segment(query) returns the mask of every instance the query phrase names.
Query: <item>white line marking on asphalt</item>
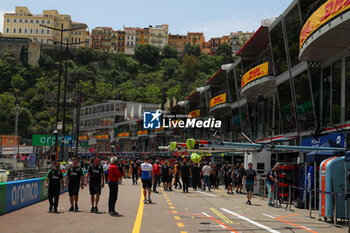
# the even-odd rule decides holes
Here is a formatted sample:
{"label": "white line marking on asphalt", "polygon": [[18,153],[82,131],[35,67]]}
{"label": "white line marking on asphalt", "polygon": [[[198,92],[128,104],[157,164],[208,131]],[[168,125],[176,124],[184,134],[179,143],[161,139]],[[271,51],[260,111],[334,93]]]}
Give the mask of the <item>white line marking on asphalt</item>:
{"label": "white line marking on asphalt", "polygon": [[235,215],[239,218],[248,222],[259,227],[268,231],[272,233],[279,233],[281,232],[272,229],[266,226],[261,224],[246,217],[240,215],[232,211],[228,210],[224,208],[222,208],[220,209],[230,214]]}
{"label": "white line marking on asphalt", "polygon": [[262,215],[266,216],[270,218],[274,219],[276,218],[272,216],[264,213]]}
{"label": "white line marking on asphalt", "polygon": [[[212,218],[210,215],[204,212],[200,212],[205,216],[211,218]],[[219,226],[220,226],[225,229],[226,229],[226,227],[220,224]],[[235,233],[231,231],[230,233]]]}
{"label": "white line marking on asphalt", "polygon": [[308,230],[312,231],[312,229],[305,226],[300,226]]}
{"label": "white line marking on asphalt", "polygon": [[207,195],[213,197],[218,197],[215,195],[211,194],[200,191],[196,191],[196,192]]}

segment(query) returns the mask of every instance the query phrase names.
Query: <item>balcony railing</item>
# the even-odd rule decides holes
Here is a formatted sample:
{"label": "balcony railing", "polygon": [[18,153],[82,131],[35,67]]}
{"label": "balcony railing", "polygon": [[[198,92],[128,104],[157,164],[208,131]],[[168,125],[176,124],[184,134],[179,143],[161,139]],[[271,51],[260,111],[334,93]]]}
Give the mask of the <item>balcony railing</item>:
{"label": "balcony railing", "polygon": [[253,68],[257,66],[266,62],[269,62],[269,73],[271,72],[272,74],[272,61],[270,57],[264,57],[252,63],[248,66],[244,68],[243,73],[244,74]]}

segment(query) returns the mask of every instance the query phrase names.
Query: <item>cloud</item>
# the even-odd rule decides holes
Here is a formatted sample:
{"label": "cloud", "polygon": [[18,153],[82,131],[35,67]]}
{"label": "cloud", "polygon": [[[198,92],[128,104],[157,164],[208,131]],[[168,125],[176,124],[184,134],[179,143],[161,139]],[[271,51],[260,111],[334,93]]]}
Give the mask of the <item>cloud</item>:
{"label": "cloud", "polygon": [[224,35],[228,35],[232,32],[243,31],[243,32],[250,31],[250,32],[255,31],[260,27],[261,23],[261,16],[252,17],[251,15],[247,16],[248,15],[237,15],[224,19],[217,19],[205,21],[198,21],[190,22],[184,26],[187,31],[204,32],[207,40],[213,37],[220,37]]}

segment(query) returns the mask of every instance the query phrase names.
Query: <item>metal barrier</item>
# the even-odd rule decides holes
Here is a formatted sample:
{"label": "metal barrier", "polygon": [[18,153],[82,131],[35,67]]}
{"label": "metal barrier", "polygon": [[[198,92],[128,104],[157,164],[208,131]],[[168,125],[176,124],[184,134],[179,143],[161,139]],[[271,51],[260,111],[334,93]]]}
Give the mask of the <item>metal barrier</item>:
{"label": "metal barrier", "polygon": [[[308,191],[310,196],[311,196],[311,192],[319,193],[324,194],[332,195],[334,197],[333,200],[333,225],[329,226],[333,228],[337,228],[339,227],[337,224],[337,198],[340,197],[345,199],[346,197],[346,195],[335,192],[328,192],[322,191],[315,189],[308,188],[307,191]],[[288,202],[285,208],[285,210],[292,211],[291,209],[292,199],[291,197],[292,189],[295,189],[306,192],[306,189],[304,188],[291,185],[289,185],[289,193]],[[309,198],[309,216],[305,216],[308,218],[309,218],[316,219],[310,215],[312,215],[311,199],[313,198]],[[306,207],[306,199],[304,199],[305,209]],[[349,215],[348,217],[348,221],[350,221],[349,219]]]}

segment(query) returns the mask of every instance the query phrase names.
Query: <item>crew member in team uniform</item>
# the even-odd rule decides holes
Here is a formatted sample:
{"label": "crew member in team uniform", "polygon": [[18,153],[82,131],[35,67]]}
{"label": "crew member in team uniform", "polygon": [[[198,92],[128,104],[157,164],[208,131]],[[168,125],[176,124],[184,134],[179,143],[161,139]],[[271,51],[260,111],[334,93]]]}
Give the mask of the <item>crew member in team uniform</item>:
{"label": "crew member in team uniform", "polygon": [[60,162],[58,161],[54,162],[54,163],[53,169],[48,171],[47,175],[45,187],[47,188],[48,186],[48,198],[50,205],[49,210],[51,213],[53,209],[55,213],[59,212],[57,210],[59,199],[60,191],[61,187],[63,191],[64,187],[63,173],[60,169]]}
{"label": "crew member in team uniform", "polygon": [[[78,165],[78,160],[77,158],[73,158],[73,166],[68,169],[66,179],[66,188],[68,183],[68,192],[69,194],[71,207],[70,207],[69,211],[78,211],[78,204],[79,192],[80,186],[82,190],[84,187],[84,172],[82,168]],[[74,202],[75,204],[75,210],[74,207]]]}
{"label": "crew member in team uniform", "polygon": [[100,197],[101,193],[101,189],[104,187],[105,177],[104,171],[99,158],[95,158],[93,162],[90,166],[86,175],[86,180],[85,185],[87,185],[87,180],[90,179],[89,188],[90,193],[91,197],[91,203],[92,207],[90,211],[91,212],[99,213],[98,212],[98,204]]}

